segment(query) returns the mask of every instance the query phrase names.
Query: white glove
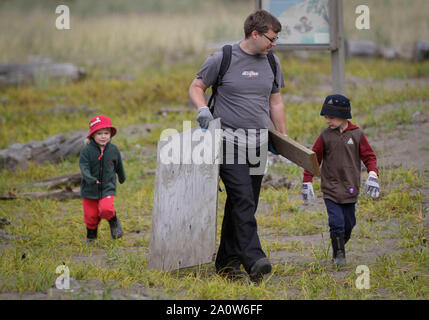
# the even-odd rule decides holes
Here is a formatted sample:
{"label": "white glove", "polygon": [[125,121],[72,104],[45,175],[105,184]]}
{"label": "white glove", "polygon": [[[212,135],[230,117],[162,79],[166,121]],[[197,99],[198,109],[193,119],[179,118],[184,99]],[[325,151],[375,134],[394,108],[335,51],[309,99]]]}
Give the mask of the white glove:
{"label": "white glove", "polygon": [[369,195],[374,199],[379,198],[380,188],[378,181],[378,177],[377,175],[374,171],[370,171],[368,175],[368,177],[365,183],[365,191],[367,195]]}
{"label": "white glove", "polygon": [[310,202],[310,200],[314,200],[315,198],[313,187],[311,182],[307,182],[302,184],[302,197],[305,205],[308,205]]}

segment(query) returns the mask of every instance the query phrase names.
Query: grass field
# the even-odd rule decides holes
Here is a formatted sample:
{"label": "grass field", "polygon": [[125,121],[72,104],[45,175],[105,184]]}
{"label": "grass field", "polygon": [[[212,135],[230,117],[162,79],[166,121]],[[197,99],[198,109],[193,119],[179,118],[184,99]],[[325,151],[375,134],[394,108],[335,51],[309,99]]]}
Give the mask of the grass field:
{"label": "grass field", "polygon": [[[322,207],[304,207],[299,198],[300,187],[263,190],[261,197],[263,204],[258,214],[258,218],[263,246],[274,262],[274,274],[260,286],[246,283],[231,283],[214,274],[213,264],[171,273],[146,270],[151,221],[154,177],[145,175],[143,171],[156,168],[154,149],[161,130],[170,125],[180,130],[182,121],[195,119],[193,112],[160,116],[155,111],[164,106],[181,107],[187,102],[187,88],[198,66],[174,67],[174,78],[160,72],[155,76],[141,76],[133,82],[113,80],[90,80],[80,83],[42,89],[31,87],[18,89],[10,88],[1,93],[9,101],[0,107],[2,118],[1,144],[4,148],[12,143],[44,139],[57,133],[86,127],[87,115],[81,114],[46,116],[57,103],[51,97],[63,97],[62,103],[72,105],[88,104],[97,107],[100,113],[109,114],[119,129],[115,142],[126,155],[127,183],[118,187],[116,207],[121,218],[125,234],[123,240],[111,241],[107,222],[101,225],[100,238],[94,246],[84,244],[85,233],[80,199],[61,202],[50,200],[29,201],[19,200],[0,202],[0,215],[13,223],[5,228],[9,234],[26,237],[1,241],[0,291],[4,293],[48,293],[54,284],[56,267],[64,262],[70,268],[71,276],[82,285],[79,295],[68,293],[71,298],[115,298],[119,291],[124,296],[129,292],[143,291],[152,298],[163,297],[198,299],[286,299],[290,298],[329,299],[372,299],[377,298],[428,299],[428,273],[427,230],[423,228],[423,204],[425,195],[421,189],[428,183],[428,171],[390,167],[381,167],[382,198],[374,203],[362,195],[358,211],[358,223],[351,244],[351,263],[345,270],[338,274],[330,263],[330,250],[326,236],[327,226],[326,215]],[[375,124],[369,114],[380,105],[413,99],[425,101],[406,113],[399,113],[390,121],[411,121],[408,114],[418,111],[427,116],[429,91],[427,86],[392,90],[385,88],[381,91],[360,87],[350,91],[354,114],[362,127],[376,125],[377,131],[388,132],[387,122],[383,125]],[[78,172],[77,159],[72,157],[57,164],[30,165],[29,169],[13,173],[2,170],[0,193],[17,190],[36,191],[30,183],[38,179]],[[319,103],[287,103],[287,120],[289,134],[304,144],[310,144],[325,125],[318,115]],[[295,89],[294,83],[304,83],[318,70],[323,73],[326,60],[305,62],[291,58],[284,58],[281,65],[289,71],[285,92],[289,94],[305,94],[306,90],[317,92],[317,81]],[[402,70],[401,77],[413,77],[422,70],[427,70],[427,63],[409,65],[404,62],[392,62],[387,72],[383,63],[375,64],[371,61],[352,60],[346,65],[351,74],[359,73],[363,66],[376,78],[397,77],[397,70]],[[356,263],[368,264],[373,275],[369,292],[354,289]],[[146,136],[128,137],[121,132],[121,128],[134,124],[156,123],[158,127]],[[303,170],[283,164],[271,169],[293,181],[299,181]],[[394,247],[380,255],[371,252],[373,245],[384,247],[385,242]],[[324,242],[308,244],[301,237],[309,236],[318,237],[325,234]],[[220,193],[218,223],[220,227],[225,194]],[[92,284],[104,289],[86,290]],[[320,191],[320,181],[315,181],[316,192]],[[288,260],[288,254],[301,258]]]}
{"label": "grass field", "polygon": [[[14,5],[7,11],[0,10],[0,28],[17,31],[0,33],[0,62],[25,61],[29,55],[43,55],[60,61],[67,60],[85,66],[90,76],[82,82],[58,84],[43,80],[33,86],[0,88],[0,150],[12,144],[45,139],[59,133],[77,129],[86,129],[91,116],[84,112],[51,114],[51,109],[60,104],[74,106],[87,105],[110,117],[119,130],[114,142],[125,155],[126,183],[119,186],[115,205],[124,230],[124,238],[115,241],[110,238],[108,222],[102,221],[97,242],[93,245],[86,244],[81,200],[22,200],[0,201],[0,217],[10,220],[11,224],[2,228],[12,237],[0,237],[0,299],[271,299],[429,299],[428,217],[429,171],[425,165],[417,165],[417,159],[428,156],[429,139],[417,145],[414,152],[399,158],[394,149],[383,148],[394,133],[400,147],[417,144],[408,137],[414,132],[427,130],[429,121],[429,62],[388,61],[351,59],[346,62],[347,89],[352,102],[353,121],[365,130],[379,157],[381,196],[377,202],[360,195],[357,213],[357,224],[347,248],[348,265],[339,271],[332,265],[326,212],[320,194],[320,180],[316,179],[314,185],[318,197],[312,205],[304,206],[300,198],[301,168],[278,161],[269,171],[292,181],[291,188],[263,189],[257,219],[263,248],[273,263],[273,272],[259,286],[245,281],[232,282],[215,275],[214,263],[172,272],[147,270],[154,183],[154,176],[144,173],[156,166],[156,144],[162,130],[169,127],[181,130],[183,120],[195,120],[195,110],[161,115],[157,112],[161,107],[184,108],[188,100],[188,88],[206,54],[204,47],[209,40],[240,37],[242,21],[252,7],[254,1],[243,1],[233,6],[210,7],[211,12],[203,11],[197,16],[180,7],[175,14],[164,10],[150,14],[130,13],[117,14],[102,12],[95,17],[82,14],[72,20],[72,31],[62,32],[53,29],[51,16],[42,9],[27,11]],[[288,135],[310,147],[325,124],[319,113],[324,96],[329,92],[330,59],[327,54],[304,60],[279,54],[287,86],[281,91],[285,99]],[[32,164],[26,169],[14,173],[0,169],[0,194],[17,191],[42,191],[32,185],[35,180],[79,172],[78,159],[73,157],[56,163]],[[73,291],[55,289],[56,267],[65,264],[70,270]],[[370,289],[360,290],[355,286],[358,265],[367,265],[370,271]],[[124,129],[131,125],[153,125],[152,131],[143,135],[130,135]],[[416,1],[407,6],[410,20],[419,15],[427,1]],[[129,72],[136,74],[135,80],[106,79],[103,75]],[[218,242],[226,193],[219,193],[218,226]],[[413,35],[397,37],[401,45],[414,41]],[[391,1],[393,10],[401,11],[402,1]],[[388,45],[396,38],[386,31],[383,37]],[[372,1],[376,14],[384,16],[382,8]],[[374,20],[373,28],[384,32]],[[221,13],[221,18],[213,19],[215,12]],[[290,97],[301,97],[303,101],[295,101]],[[420,19],[415,25],[426,25]]]}
{"label": "grass field", "polygon": [[[254,8],[254,0],[246,0],[230,2],[221,0],[202,1],[192,0],[171,1],[146,1],[130,0],[118,2],[111,0],[105,1],[95,0],[90,2],[81,0],[65,2],[70,6],[70,30],[59,31],[55,27],[56,16],[55,7],[63,1],[38,1],[18,0],[0,2],[0,29],[12,31],[0,33],[0,63],[25,62],[32,56],[41,56],[60,61],[69,61],[88,69],[91,76],[119,73],[144,74],[150,66],[159,69],[177,63],[200,61],[207,53],[207,43],[228,39],[240,39],[243,34],[243,20]],[[364,2],[370,7],[370,30],[357,30],[355,26],[356,14],[355,9],[361,3],[357,0],[346,0],[344,4],[344,25],[346,38],[373,40],[379,45],[395,47],[405,53],[411,53],[415,41],[429,38],[429,25],[425,14],[429,9],[429,2],[425,0],[371,0]]]}

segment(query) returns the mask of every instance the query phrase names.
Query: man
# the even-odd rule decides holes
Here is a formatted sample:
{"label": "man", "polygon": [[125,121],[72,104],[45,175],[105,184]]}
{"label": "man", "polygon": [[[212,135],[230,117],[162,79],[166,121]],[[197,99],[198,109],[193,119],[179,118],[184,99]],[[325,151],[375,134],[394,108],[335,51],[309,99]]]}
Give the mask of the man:
{"label": "man", "polygon": [[248,137],[251,131],[256,133],[254,145],[264,145],[256,148],[258,152],[267,154],[267,143],[263,144],[263,132],[266,138],[270,117],[277,131],[286,134],[285,114],[283,101],[279,89],[285,85],[278,58],[275,56],[276,68],[276,80],[266,55],[276,44],[278,34],[281,30],[281,23],[267,11],[259,10],[248,16],[244,24],[245,39],[233,45],[230,65],[217,90],[213,114],[206,105],[205,90],[216,82],[219,72],[223,54],[221,49],[208,57],[190,86],[189,93],[191,100],[198,109],[197,120],[203,129],[208,127],[208,123],[215,118],[221,118],[222,126],[224,130],[223,159],[220,169],[220,176],[225,186],[227,194],[220,244],[215,263],[217,272],[232,278],[246,274],[239,269],[241,264],[254,282],[261,282],[263,275],[271,272],[271,265],[262,249],[257,232],[257,225],[255,217],[263,174],[252,174],[252,164],[247,155],[244,162],[236,161],[227,161],[229,146],[233,146],[233,160],[240,157],[236,140],[229,133],[240,130]]}

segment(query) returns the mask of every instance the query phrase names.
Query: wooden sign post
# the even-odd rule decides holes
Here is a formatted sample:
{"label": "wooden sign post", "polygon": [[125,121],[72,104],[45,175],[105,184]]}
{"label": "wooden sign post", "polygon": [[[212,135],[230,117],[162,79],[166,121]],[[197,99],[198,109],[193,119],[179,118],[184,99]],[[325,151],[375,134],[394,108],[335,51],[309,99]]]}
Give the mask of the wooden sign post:
{"label": "wooden sign post", "polygon": [[266,10],[278,18],[282,26],[282,30],[279,34],[279,39],[273,50],[327,50],[331,51],[331,66],[333,85],[333,93],[345,95],[345,53],[343,23],[343,9],[342,0],[256,0],[256,8]]}

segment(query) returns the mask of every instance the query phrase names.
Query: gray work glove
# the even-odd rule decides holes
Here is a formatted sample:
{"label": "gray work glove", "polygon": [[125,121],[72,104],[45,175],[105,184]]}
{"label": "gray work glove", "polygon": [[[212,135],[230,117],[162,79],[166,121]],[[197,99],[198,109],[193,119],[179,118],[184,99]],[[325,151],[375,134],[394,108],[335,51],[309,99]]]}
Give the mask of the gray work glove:
{"label": "gray work glove", "polygon": [[302,198],[304,202],[305,205],[309,205],[311,200],[315,200],[315,196],[312,184],[311,182],[307,182],[302,184]]}
{"label": "gray work glove", "polygon": [[365,183],[365,190],[366,194],[370,195],[373,199],[379,198],[380,188],[378,181],[378,177],[377,174],[373,171],[370,171],[367,179]]}
{"label": "gray work glove", "polygon": [[196,119],[199,123],[203,131],[204,131],[208,128],[210,120],[214,120],[213,116],[210,111],[210,110],[207,106],[205,107],[199,108],[198,113],[198,115]]}

